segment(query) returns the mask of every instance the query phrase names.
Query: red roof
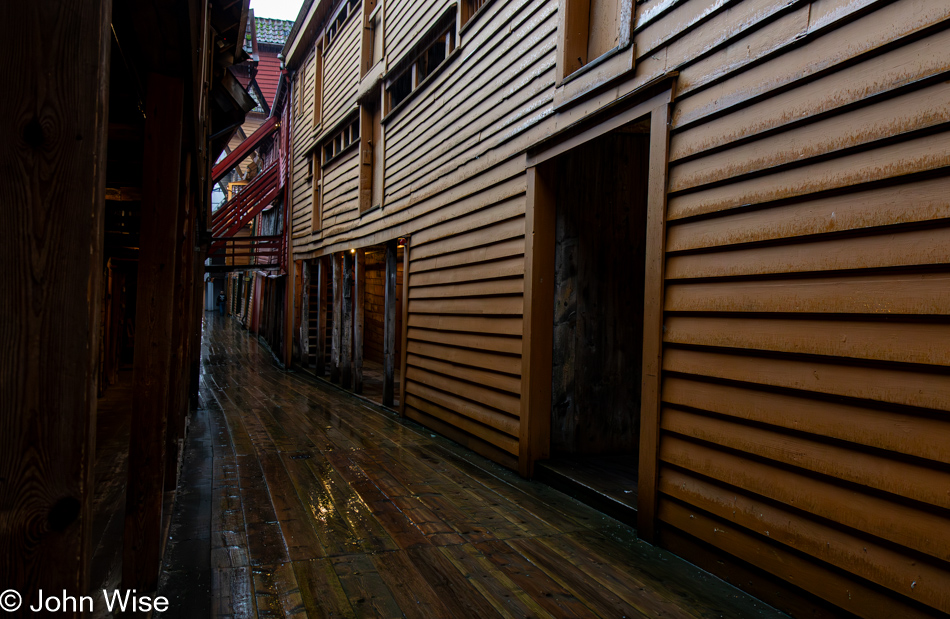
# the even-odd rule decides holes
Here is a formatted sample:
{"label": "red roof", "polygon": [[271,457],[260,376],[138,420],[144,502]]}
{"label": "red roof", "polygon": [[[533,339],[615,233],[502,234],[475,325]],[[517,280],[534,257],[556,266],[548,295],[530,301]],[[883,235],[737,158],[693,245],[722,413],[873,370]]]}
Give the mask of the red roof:
{"label": "red roof", "polygon": [[266,102],[269,107],[273,107],[274,100],[276,95],[280,77],[280,62],[277,57],[277,52],[272,52],[259,50],[259,61],[256,79]]}

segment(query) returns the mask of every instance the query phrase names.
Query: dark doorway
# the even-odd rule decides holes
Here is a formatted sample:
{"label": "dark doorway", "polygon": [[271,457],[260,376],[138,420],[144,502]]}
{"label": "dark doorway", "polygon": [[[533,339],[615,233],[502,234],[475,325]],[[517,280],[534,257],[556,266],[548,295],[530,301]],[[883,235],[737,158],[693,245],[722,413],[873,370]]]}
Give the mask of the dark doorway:
{"label": "dark doorway", "polygon": [[596,499],[599,508],[613,514],[612,503],[629,510],[630,519],[635,513],[639,446],[643,319],[643,304],[649,148],[649,123],[632,123],[571,149],[548,164],[556,167],[554,197],[556,204],[551,414],[551,460],[541,466],[540,476],[560,485],[571,484],[570,492],[582,499]]}
{"label": "dark doorway", "polygon": [[[363,304],[363,395],[376,403],[393,408],[398,407],[400,376],[399,362],[402,343],[403,248],[394,243],[367,247],[363,255],[364,271],[362,281],[364,285]],[[389,370],[392,374],[391,386],[387,388],[387,351],[391,356]],[[389,283],[391,299],[387,300],[387,283]],[[386,282],[390,276],[394,278],[392,282]]]}

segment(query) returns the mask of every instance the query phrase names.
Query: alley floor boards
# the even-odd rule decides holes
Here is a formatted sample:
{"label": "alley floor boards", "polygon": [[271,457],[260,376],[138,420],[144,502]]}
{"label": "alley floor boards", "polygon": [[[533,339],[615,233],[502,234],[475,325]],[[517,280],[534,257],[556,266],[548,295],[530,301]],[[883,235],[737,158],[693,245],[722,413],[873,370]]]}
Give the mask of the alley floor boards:
{"label": "alley floor boards", "polygon": [[360,617],[776,617],[782,614],[666,552],[638,541],[633,530],[540,483],[529,482],[425,429],[304,375],[280,370],[269,352],[235,323],[208,312],[204,334],[200,397],[210,425],[212,450],[211,555],[213,616]]}

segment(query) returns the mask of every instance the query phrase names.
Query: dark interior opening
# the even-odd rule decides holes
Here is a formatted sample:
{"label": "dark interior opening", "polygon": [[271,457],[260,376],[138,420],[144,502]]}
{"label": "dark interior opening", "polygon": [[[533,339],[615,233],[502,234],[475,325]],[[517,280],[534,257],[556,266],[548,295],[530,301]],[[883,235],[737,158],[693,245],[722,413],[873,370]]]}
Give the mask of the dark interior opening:
{"label": "dark interior opening", "polygon": [[552,375],[551,460],[540,465],[540,476],[607,512],[625,520],[635,515],[639,446],[645,250],[649,144],[649,126],[645,123],[632,123],[566,152],[556,159],[556,214]]}

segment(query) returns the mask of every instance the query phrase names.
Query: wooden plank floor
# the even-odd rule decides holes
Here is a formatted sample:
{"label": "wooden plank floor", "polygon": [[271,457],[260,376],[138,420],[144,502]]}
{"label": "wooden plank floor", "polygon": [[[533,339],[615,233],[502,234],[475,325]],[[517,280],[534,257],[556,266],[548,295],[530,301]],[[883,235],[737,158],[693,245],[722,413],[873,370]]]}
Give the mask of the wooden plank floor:
{"label": "wooden plank floor", "polygon": [[546,486],[524,480],[433,433],[302,374],[281,372],[270,354],[234,322],[208,312],[204,335],[201,392],[204,410],[209,411],[213,458],[212,533],[213,615],[220,616],[366,617],[781,617],[780,613],[666,552],[637,541],[632,530]]}

